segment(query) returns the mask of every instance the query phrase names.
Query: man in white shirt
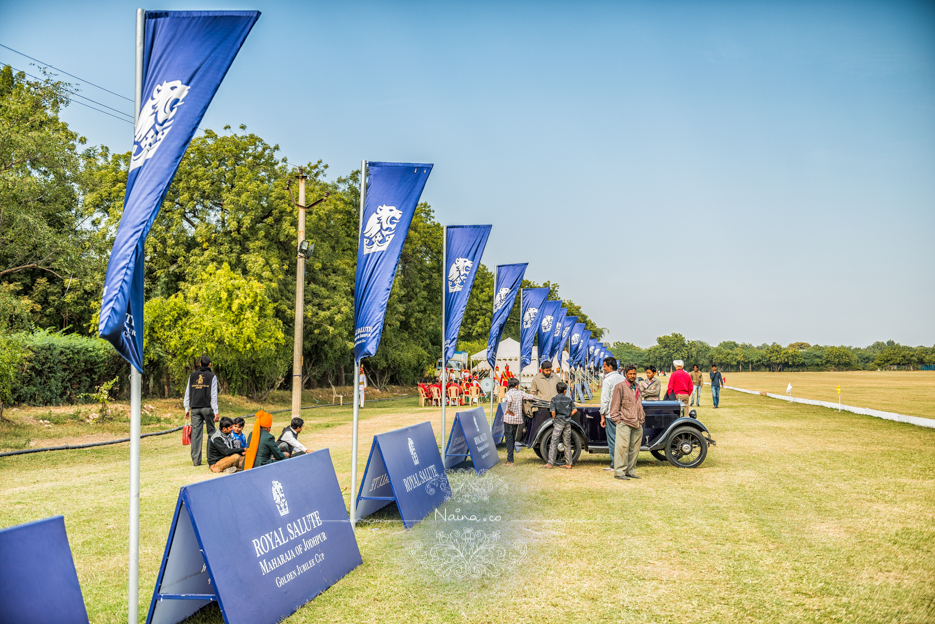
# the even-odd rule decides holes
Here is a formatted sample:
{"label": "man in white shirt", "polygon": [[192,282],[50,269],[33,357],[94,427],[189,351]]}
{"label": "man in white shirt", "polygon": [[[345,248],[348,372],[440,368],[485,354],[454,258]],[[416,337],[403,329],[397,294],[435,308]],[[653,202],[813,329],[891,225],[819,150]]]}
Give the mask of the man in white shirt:
{"label": "man in white shirt", "polygon": [[280,451],[287,455],[287,457],[295,457],[307,453],[308,449],[297,440],[297,435],[301,432],[304,425],[304,419],[296,417],[291,420],[290,426],[283,429],[281,434],[277,442]]}
{"label": "man in white shirt", "polygon": [[600,404],[601,426],[605,427],[610,455],[610,466],[603,470],[608,471],[614,471],[614,454],[616,431],[616,425],[609,417],[609,410],[614,389],[617,384],[625,380],[624,376],[618,372],[618,366],[616,358],[609,356],[603,359],[603,370],[604,374],[601,386],[601,399]]}

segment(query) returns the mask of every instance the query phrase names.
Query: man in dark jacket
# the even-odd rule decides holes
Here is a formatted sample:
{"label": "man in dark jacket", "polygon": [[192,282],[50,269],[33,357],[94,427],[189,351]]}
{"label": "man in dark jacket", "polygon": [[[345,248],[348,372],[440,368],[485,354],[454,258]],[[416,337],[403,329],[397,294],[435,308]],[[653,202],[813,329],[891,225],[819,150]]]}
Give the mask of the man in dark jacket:
{"label": "man in dark jacket", "polygon": [[191,418],[192,429],[191,436],[191,458],[194,466],[200,466],[202,458],[202,425],[206,426],[208,437],[212,436],[215,432],[214,422],[219,421],[219,413],[217,401],[218,391],[217,378],[210,369],[211,361],[208,356],[203,356],[200,360],[201,366],[191,374],[187,384],[184,399],[185,419]]}
{"label": "man in dark jacket", "polygon": [[296,417],[291,420],[291,424],[283,429],[280,436],[277,441],[278,447],[283,453],[288,453],[290,457],[296,457],[307,453],[308,449],[296,439],[303,429],[304,421],[301,417]]}
{"label": "man in dark jacket", "polygon": [[232,433],[233,429],[233,421],[227,417],[223,417],[219,423],[219,429],[212,434],[208,442],[207,457],[211,472],[218,473],[223,472],[232,473],[243,469],[244,463],[244,449],[235,445]]}
{"label": "man in dark jacket", "polygon": [[[257,416],[257,421],[261,428],[259,444],[254,464],[254,467],[266,465],[278,461],[288,458],[290,454],[281,452],[274,437],[269,433],[272,423],[272,416],[267,413],[263,412]],[[252,432],[247,440],[248,448],[252,443]]]}
{"label": "man in dark jacket", "polygon": [[723,385],[723,378],[716,365],[712,365],[711,368],[710,376],[712,391],[712,399],[714,408],[717,409],[719,404],[719,400],[720,390]]}

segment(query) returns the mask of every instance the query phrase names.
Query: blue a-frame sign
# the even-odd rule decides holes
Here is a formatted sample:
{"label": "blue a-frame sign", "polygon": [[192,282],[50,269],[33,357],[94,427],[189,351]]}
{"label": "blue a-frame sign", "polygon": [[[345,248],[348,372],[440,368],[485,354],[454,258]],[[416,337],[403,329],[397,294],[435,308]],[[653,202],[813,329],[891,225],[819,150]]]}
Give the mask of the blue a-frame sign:
{"label": "blue a-frame sign", "polygon": [[27,622],[31,624],[87,624],[89,621],[62,516],[56,516],[0,530],[0,623]]}
{"label": "blue a-frame sign", "polygon": [[445,453],[445,469],[450,468],[464,461],[471,460],[477,473],[481,474],[500,462],[493,439],[492,433],[483,408],[479,407],[468,411],[457,413],[453,422]]}
{"label": "blue a-frame sign", "polygon": [[285,461],[183,487],[180,492],[146,623],[175,624],[216,600],[226,624],[272,624],[289,615],[363,563],[328,450],[324,449]]}
{"label": "blue a-frame sign", "polygon": [[366,517],[395,501],[405,528],[410,529],[450,496],[451,490],[430,422],[425,422],[416,425],[377,435],[374,438],[367,464],[358,492],[357,505],[358,517]]}
{"label": "blue a-frame sign", "polygon": [[503,402],[497,404],[497,409],[493,421],[492,428],[492,438],[495,445],[499,445],[504,442],[505,434],[504,422],[503,418],[504,414]]}

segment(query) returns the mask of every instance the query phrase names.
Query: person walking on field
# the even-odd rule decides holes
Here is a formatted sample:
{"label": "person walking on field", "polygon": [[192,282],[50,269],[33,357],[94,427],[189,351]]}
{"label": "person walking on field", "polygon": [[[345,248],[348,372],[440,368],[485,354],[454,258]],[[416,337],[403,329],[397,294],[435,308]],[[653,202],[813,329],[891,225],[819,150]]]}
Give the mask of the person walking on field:
{"label": "person walking on field", "polygon": [[359,382],[359,404],[360,408],[364,408],[365,395],[365,391],[367,387],[367,380],[362,366],[360,367]]}
{"label": "person walking on field", "polygon": [[667,387],[667,395],[674,395],[677,400],[682,403],[684,407],[689,407],[689,399],[693,389],[693,385],[692,380],[689,374],[683,370],[685,363],[681,360],[674,360],[673,364],[676,370],[670,375]]}
{"label": "person walking on field", "polygon": [[709,374],[711,383],[713,407],[717,409],[719,405],[720,388],[724,386],[724,380],[716,365],[711,365],[711,371]]}
{"label": "person walking on field", "polygon": [[698,365],[695,364],[691,373],[690,374],[693,386],[691,405],[695,405],[700,406],[700,394],[703,383],[703,374],[699,369]]}
{"label": "person walking on field", "polygon": [[636,365],[627,363],[624,373],[624,380],[615,386],[611,400],[610,419],[614,421],[617,428],[616,443],[614,448],[615,464],[615,478],[623,480],[642,478],[634,473],[641,446],[642,426],[645,420],[645,415],[640,397],[640,392],[636,379]]}
{"label": "person walking on field", "polygon": [[624,381],[624,377],[617,371],[618,365],[616,358],[608,356],[603,361],[604,378],[602,382],[600,406],[599,410],[601,417],[601,427],[605,427],[610,457],[610,466],[603,469],[607,471],[614,471],[615,461],[615,456],[614,452],[615,444],[616,423],[608,417],[613,391],[617,384]]}
{"label": "person walking on field", "polygon": [[201,366],[190,375],[186,388],[184,399],[185,420],[191,419],[191,457],[193,466],[200,466],[202,462],[203,440],[202,425],[206,428],[209,439],[215,432],[215,424],[220,418],[217,400],[218,394],[217,378],[211,370],[211,359],[207,356],[202,356],[200,360]]}

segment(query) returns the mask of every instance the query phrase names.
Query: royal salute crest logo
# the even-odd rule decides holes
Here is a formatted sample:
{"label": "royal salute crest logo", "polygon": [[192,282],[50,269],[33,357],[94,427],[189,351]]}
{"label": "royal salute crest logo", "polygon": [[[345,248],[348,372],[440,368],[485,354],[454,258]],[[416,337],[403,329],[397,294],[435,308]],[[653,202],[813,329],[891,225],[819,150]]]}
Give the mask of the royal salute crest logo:
{"label": "royal salute crest logo", "polygon": [[529,308],[525,314],[523,318],[523,327],[527,329],[531,327],[538,313],[538,308]]}
{"label": "royal salute crest logo", "polygon": [[553,316],[545,316],[542,322],[542,329],[543,333],[549,332],[552,328],[553,320]]}
{"label": "royal salute crest logo", "polygon": [[576,334],[578,333],[572,335],[571,342],[572,345],[577,345],[580,341],[580,334]]}
{"label": "royal salute crest logo", "polygon": [[166,81],[155,87],[150,98],[142,108],[135,129],[134,142],[131,159],[130,170],[140,167],[145,161],[154,156],[159,147],[171,129],[177,112],[190,88],[179,81]]}
{"label": "royal salute crest logo", "polygon": [[494,312],[498,311],[502,308],[505,303],[510,292],[510,288],[501,288],[497,293],[494,299]]}
{"label": "royal salute crest logo", "polygon": [[125,319],[123,337],[129,342],[135,340],[136,335],[135,328],[134,319],[131,314],[127,313]]}
{"label": "royal salute crest logo", "polygon": [[457,292],[461,291],[473,266],[473,262],[464,257],[458,257],[452,264],[448,273],[448,280],[449,292]]}
{"label": "royal salute crest logo", "polygon": [[363,233],[364,255],[386,250],[395,235],[395,230],[402,215],[401,211],[394,206],[381,205],[369,218]]}
{"label": "royal salute crest logo", "polygon": [[569,331],[570,328],[569,327],[565,327],[562,331],[562,338],[564,339],[567,335]]}
{"label": "royal salute crest logo", "polygon": [[555,331],[553,336],[555,337],[553,338],[559,338],[562,334],[562,328],[560,325],[556,325]]}
{"label": "royal salute crest logo", "polygon": [[272,495],[278,511],[281,517],[289,513],[288,504],[281,483],[273,479],[272,484]]}
{"label": "royal salute crest logo", "polygon": [[419,461],[418,456],[416,452],[414,442],[410,436],[408,439],[408,446],[414,465],[419,465]]}

